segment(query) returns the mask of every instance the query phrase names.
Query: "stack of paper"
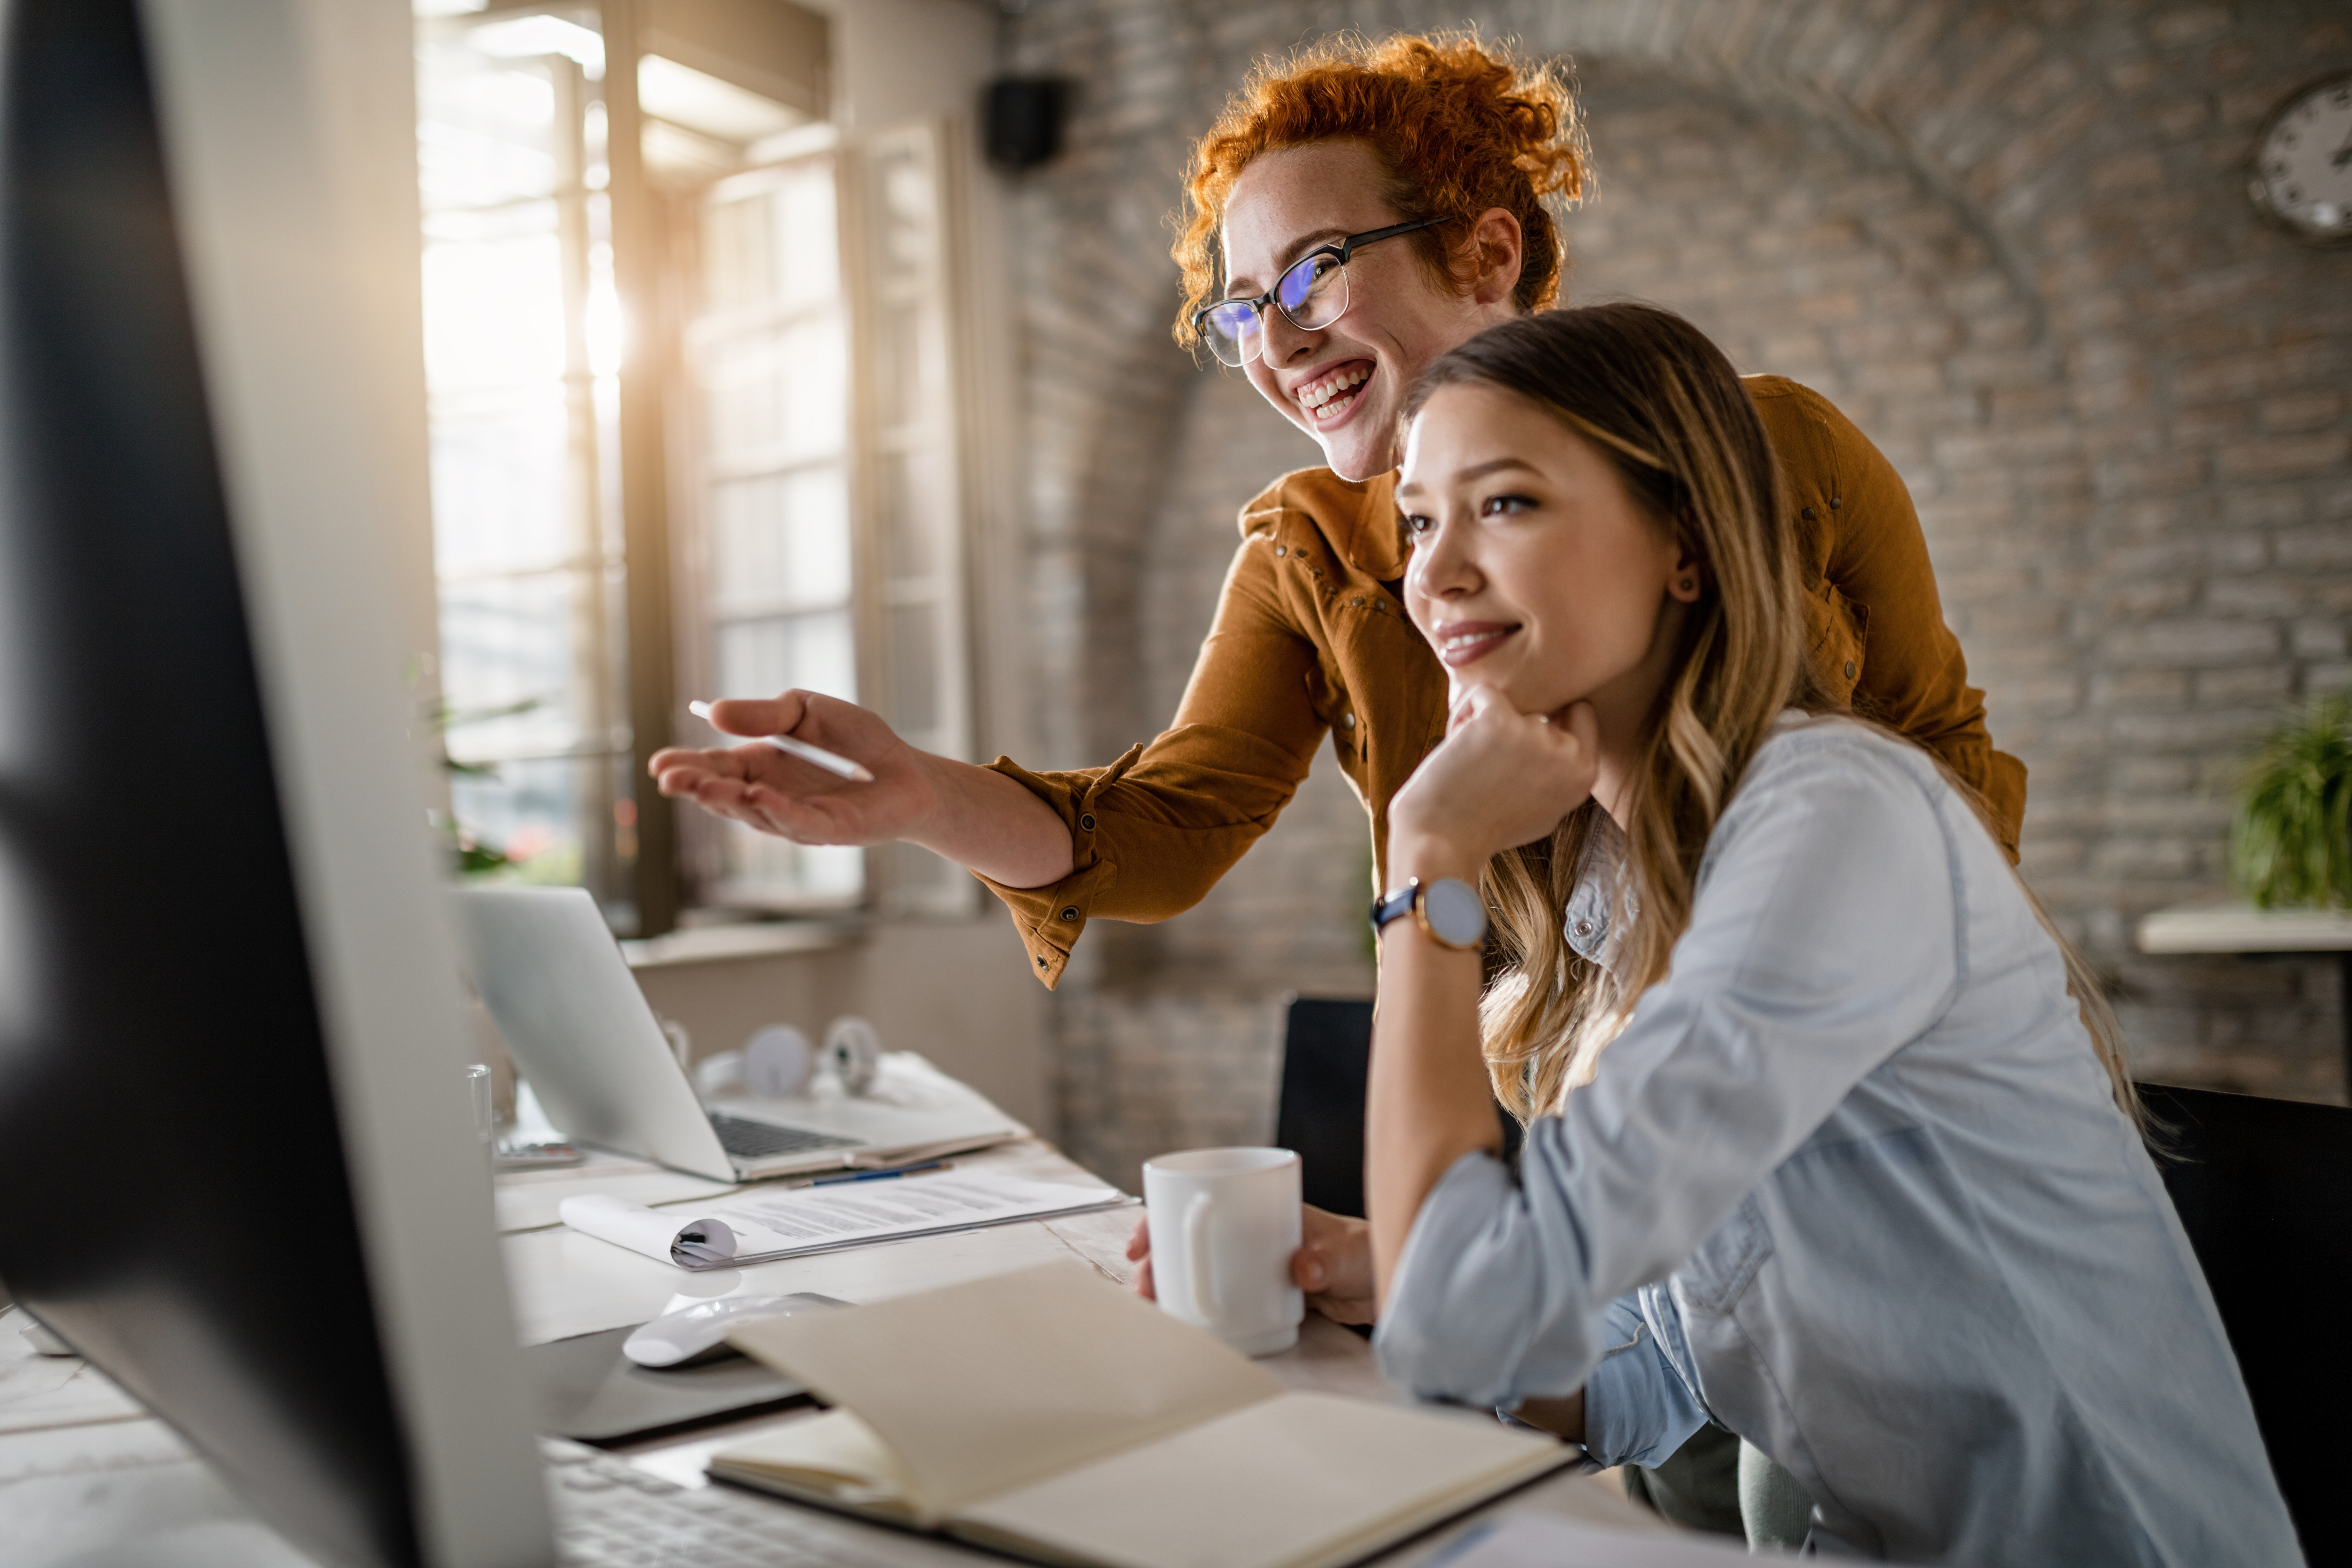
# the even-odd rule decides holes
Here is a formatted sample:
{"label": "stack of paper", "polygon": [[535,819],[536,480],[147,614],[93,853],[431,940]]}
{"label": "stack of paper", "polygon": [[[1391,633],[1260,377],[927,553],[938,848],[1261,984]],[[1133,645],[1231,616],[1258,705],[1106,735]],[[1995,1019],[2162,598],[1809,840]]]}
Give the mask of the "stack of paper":
{"label": "stack of paper", "polygon": [[886,1240],[964,1230],[1124,1204],[1133,1201],[1113,1187],[1043,1182],[982,1170],[951,1172],[797,1188],[755,1189],[689,1209],[658,1211],[599,1194],[566,1198],[560,1208],[565,1225],[688,1270],[742,1266]]}

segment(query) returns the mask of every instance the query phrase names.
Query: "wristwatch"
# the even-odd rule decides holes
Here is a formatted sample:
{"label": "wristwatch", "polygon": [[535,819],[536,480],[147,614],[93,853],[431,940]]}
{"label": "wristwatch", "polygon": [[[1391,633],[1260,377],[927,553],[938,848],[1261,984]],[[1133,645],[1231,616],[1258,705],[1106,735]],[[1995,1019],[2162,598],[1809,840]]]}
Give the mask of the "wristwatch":
{"label": "wristwatch", "polygon": [[1422,930],[1442,947],[1455,951],[1472,951],[1482,946],[1488,926],[1487,910],[1478,892],[1467,883],[1454,878],[1443,878],[1425,883],[1415,878],[1373,902],[1370,920],[1376,935],[1392,921],[1410,914]]}

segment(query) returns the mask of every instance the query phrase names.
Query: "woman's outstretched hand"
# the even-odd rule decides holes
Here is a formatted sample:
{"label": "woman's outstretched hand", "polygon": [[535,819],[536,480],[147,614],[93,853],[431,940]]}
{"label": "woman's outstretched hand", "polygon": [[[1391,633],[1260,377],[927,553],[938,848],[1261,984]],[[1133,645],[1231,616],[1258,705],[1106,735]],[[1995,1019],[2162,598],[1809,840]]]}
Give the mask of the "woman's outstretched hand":
{"label": "woman's outstretched hand", "polygon": [[653,754],[647,767],[665,796],[692,800],[708,811],[799,844],[866,847],[898,840],[913,842],[1011,888],[1050,886],[1069,875],[1074,863],[1071,831],[1053,807],[1011,777],[908,746],[879,716],[849,702],[793,689],[772,700],[729,700],[712,704],[712,723],[726,733],[748,737],[790,735],[855,761],[874,775],[871,782],[849,780],[761,743],[715,749],[667,748]]}
{"label": "woman's outstretched hand", "polygon": [[[1307,1305],[1340,1323],[1369,1324],[1375,1321],[1372,1262],[1368,1223],[1302,1205],[1302,1245],[1291,1258],[1294,1280],[1307,1295]],[[1150,1262],[1148,1219],[1139,1220],[1126,1250],[1129,1259],[1141,1262],[1135,1281],[1135,1289],[1147,1299],[1155,1299]]]}
{"label": "woman's outstretched hand", "polygon": [[877,715],[851,703],[800,690],[789,690],[773,700],[728,700],[712,704],[711,724],[726,733],[749,737],[792,735],[862,763],[874,776],[873,784],[851,781],[761,743],[719,749],[667,748],[655,753],[647,765],[664,795],[691,799],[706,809],[772,835],[806,845],[872,846],[915,835],[937,808],[937,791],[920,752],[905,742]]}
{"label": "woman's outstretched hand", "polygon": [[1462,693],[1452,710],[1446,740],[1425,758],[1392,800],[1390,814],[1391,860],[1402,843],[1438,848],[1440,861],[1473,876],[1496,852],[1546,837],[1568,814],[1591,797],[1599,769],[1597,719],[1591,705],[1578,701],[1555,715],[1522,714],[1492,688],[1475,687]]}

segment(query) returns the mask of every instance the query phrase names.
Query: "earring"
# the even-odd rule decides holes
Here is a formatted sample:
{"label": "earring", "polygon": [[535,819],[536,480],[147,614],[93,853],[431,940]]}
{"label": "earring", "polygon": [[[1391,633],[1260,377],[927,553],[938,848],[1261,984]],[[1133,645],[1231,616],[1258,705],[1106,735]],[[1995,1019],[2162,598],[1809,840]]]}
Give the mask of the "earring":
{"label": "earring", "polygon": [[1686,576],[1679,580],[1677,585],[1679,591],[1686,594],[1695,592],[1696,584],[1694,578]]}

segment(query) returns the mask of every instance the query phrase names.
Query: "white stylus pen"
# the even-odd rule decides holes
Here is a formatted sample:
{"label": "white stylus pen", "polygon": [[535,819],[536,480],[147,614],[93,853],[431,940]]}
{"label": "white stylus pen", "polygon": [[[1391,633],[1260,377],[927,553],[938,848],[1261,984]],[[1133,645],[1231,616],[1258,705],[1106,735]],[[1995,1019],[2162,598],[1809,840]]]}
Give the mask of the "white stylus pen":
{"label": "white stylus pen", "polygon": [[[775,749],[824,769],[845,779],[860,783],[875,783],[875,775],[858,763],[824,749],[790,736],[770,735],[752,738]],[[711,717],[711,706],[708,701],[695,700],[688,704],[689,713],[709,722]]]}

